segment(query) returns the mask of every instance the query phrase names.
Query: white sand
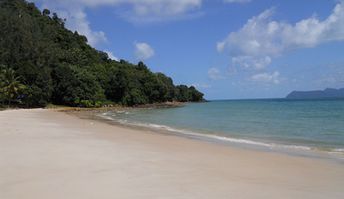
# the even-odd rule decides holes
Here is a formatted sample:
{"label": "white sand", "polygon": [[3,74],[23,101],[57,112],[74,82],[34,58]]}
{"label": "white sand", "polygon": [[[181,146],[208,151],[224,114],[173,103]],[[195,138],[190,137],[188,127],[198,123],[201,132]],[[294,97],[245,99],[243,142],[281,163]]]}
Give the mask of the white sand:
{"label": "white sand", "polygon": [[324,160],[296,157],[281,154],[255,151],[236,148],[174,136],[163,135],[146,131],[133,130],[88,120],[83,120],[67,114],[48,110],[16,110],[16,111],[0,111],[0,199],[123,199],[127,198],[150,199],[177,199],[181,198],[190,199],[249,198],[344,198],[344,165]]}

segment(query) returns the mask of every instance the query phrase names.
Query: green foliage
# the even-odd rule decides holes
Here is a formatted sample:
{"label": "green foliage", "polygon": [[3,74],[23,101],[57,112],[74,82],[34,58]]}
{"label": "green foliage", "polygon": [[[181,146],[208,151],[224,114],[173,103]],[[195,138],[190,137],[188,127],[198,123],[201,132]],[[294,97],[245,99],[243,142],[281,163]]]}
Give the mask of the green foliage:
{"label": "green foliage", "polygon": [[142,93],[142,91],[136,88],[133,88],[131,89],[125,93],[124,98],[123,96],[122,102],[123,104],[131,106],[132,105],[146,104],[148,101],[147,97]]}
{"label": "green foliage", "polygon": [[[89,107],[100,107],[106,100],[125,105],[131,105],[171,101],[203,101],[203,95],[193,87],[182,86],[174,86],[172,79],[161,73],[153,73],[142,61],[135,65],[123,60],[119,62],[110,60],[107,54],[93,48],[87,44],[87,38],[76,32],[72,32],[64,28],[65,20],[58,17],[56,13],[51,14],[50,10],[45,9],[41,12],[33,3],[28,3],[23,0],[0,0],[0,64],[9,66],[20,79],[20,83],[26,87],[20,94],[21,103],[28,107],[45,106],[49,103],[63,105]],[[3,91],[4,80],[0,80],[0,87]],[[2,94],[0,100],[9,97]],[[11,94],[13,100],[19,94]]]}
{"label": "green foliage", "polygon": [[49,16],[50,14],[50,10],[46,9],[45,8],[42,12],[43,16]]}
{"label": "green foliage", "polygon": [[64,104],[74,106],[81,106],[92,107],[87,103],[95,104],[96,101],[101,101],[105,99],[104,91],[94,76],[86,70],[75,67],[68,65],[64,64],[56,67],[52,75],[53,76],[54,86],[53,97],[52,99],[55,104]]}
{"label": "green foliage", "polygon": [[0,100],[2,103],[7,102],[9,106],[13,102],[14,102],[18,103],[20,99],[19,98],[21,94],[25,89],[26,87],[19,80],[19,76],[16,75],[14,70],[10,68],[7,68],[2,66],[0,69]]}
{"label": "green foliage", "polygon": [[24,65],[19,68],[18,67],[17,73],[22,77],[23,81],[27,88],[23,94],[23,102],[27,107],[46,106],[50,100],[52,92],[53,87],[52,86],[52,80],[50,75],[51,71],[51,69],[47,67],[37,67],[34,65],[29,63],[25,65]]}
{"label": "green foliage", "polygon": [[199,92],[194,86],[188,87],[185,85],[180,85],[176,87],[175,92],[175,96],[177,101],[185,102],[189,101],[198,102],[203,101],[203,93]]}

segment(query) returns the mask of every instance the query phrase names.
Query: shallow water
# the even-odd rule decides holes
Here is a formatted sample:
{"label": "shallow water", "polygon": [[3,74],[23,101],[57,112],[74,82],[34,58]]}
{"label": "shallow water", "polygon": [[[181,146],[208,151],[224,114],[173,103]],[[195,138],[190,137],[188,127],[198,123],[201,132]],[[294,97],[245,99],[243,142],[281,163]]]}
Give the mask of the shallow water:
{"label": "shallow water", "polygon": [[104,117],[126,124],[156,128],[179,132],[186,134],[193,134],[197,133],[209,138],[214,138],[236,143],[248,144],[267,147],[292,148],[306,150],[312,149],[334,153],[344,153],[344,100],[298,100],[268,99],[266,100],[236,100],[214,101],[206,103],[190,103],[183,107],[177,108],[153,109],[137,109],[126,111],[108,112],[103,114]]}

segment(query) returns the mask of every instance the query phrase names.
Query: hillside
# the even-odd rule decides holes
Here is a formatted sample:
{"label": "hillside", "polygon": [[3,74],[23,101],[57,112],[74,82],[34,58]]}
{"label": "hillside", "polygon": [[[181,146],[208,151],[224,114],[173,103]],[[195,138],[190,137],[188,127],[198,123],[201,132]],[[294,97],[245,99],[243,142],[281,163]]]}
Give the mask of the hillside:
{"label": "hillside", "polygon": [[[96,50],[87,44],[87,38],[76,32],[71,32],[64,27],[65,20],[61,19],[55,14],[46,9],[41,11],[32,3],[21,0],[0,0],[0,63],[2,74],[0,84],[0,102],[5,103],[14,103],[29,107],[44,106],[49,103],[73,106],[99,106],[107,101],[125,105],[132,105],[172,101],[203,101],[203,94],[194,88],[183,85],[175,86],[171,78],[161,73],[152,73],[143,62],[132,64],[124,60],[118,62],[110,59],[106,53]],[[16,79],[17,90],[10,86],[8,78],[13,70],[12,80]]]}
{"label": "hillside", "polygon": [[340,89],[338,89],[328,88],[324,90],[308,91],[294,91],[287,95],[287,99],[324,99],[332,98],[330,99],[344,98],[344,88]]}

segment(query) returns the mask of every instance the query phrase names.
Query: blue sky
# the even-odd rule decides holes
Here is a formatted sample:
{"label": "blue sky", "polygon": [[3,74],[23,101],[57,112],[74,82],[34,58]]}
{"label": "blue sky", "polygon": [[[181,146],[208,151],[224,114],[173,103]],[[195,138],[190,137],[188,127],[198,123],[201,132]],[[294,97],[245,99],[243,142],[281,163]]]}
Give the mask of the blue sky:
{"label": "blue sky", "polygon": [[327,87],[339,88],[344,86],[344,1],[332,0],[168,0],[33,0],[41,8],[48,8],[67,20],[66,26],[87,36],[91,45],[96,48],[107,52],[114,59],[124,59],[135,63],[142,59],[154,72],[163,72],[172,77],[176,84],[194,85],[204,93],[207,99],[268,98],[275,97],[283,97],[293,90],[302,90],[323,89]]}

